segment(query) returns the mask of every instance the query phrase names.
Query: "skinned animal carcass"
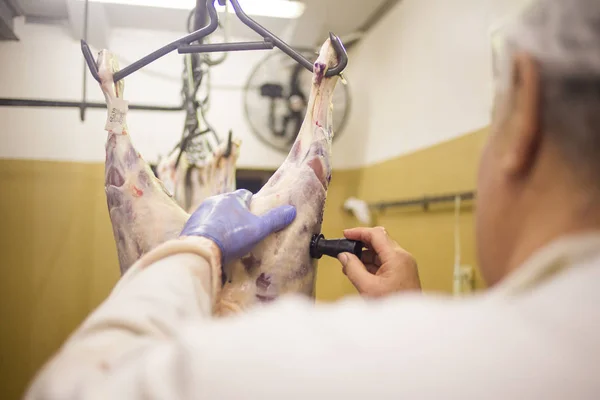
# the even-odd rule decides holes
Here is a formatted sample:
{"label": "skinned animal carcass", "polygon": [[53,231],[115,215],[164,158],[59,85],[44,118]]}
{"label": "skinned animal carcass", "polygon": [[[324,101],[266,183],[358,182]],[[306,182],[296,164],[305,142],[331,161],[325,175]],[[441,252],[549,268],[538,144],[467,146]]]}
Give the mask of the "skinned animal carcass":
{"label": "skinned animal carcass", "polygon": [[[328,38],[321,48],[318,58],[314,65],[313,82],[305,118],[297,138],[287,158],[262,189],[253,196],[249,210],[259,216],[278,206],[288,204],[296,206],[298,216],[287,228],[269,236],[242,258],[223,266],[224,283],[214,310],[215,315],[224,315],[241,311],[258,304],[272,301],[285,294],[296,293],[314,297],[316,262],[309,256],[309,245],[312,235],[320,233],[327,190],[331,177],[330,155],[333,136],[332,121],[332,95],[339,76],[325,77],[326,70],[338,64],[337,54]],[[105,190],[122,273],[126,271],[138,258],[163,242],[178,236],[189,216],[176,202],[133,146],[124,121],[127,109],[123,96],[123,81],[113,84],[113,75],[117,70],[116,62],[109,52],[105,50],[100,53],[98,63],[101,79],[101,87],[108,103],[109,114],[106,128],[109,132],[106,147],[106,171]]]}
{"label": "skinned animal carcass", "polygon": [[[157,169],[157,175],[174,197],[177,203],[185,210],[190,213],[196,210],[203,200],[210,196],[236,191],[236,167],[241,141],[237,139],[233,139],[230,144],[226,142],[220,143],[215,151],[209,153],[203,161],[190,162],[187,152],[182,151],[178,148],[159,162]],[[227,156],[228,147],[230,151]]]}
{"label": "skinned animal carcass", "polygon": [[118,69],[116,58],[104,49],[100,53],[97,61],[102,90],[108,106],[108,116],[105,128],[108,132],[105,163],[105,188],[109,213],[116,243],[121,273],[125,273],[131,265],[143,255],[160,244],[177,237],[189,216],[176,202],[160,180],[156,178],[150,167],[133,146],[126,124],[127,104],[123,99],[124,84],[122,80],[116,83],[113,82],[113,75]]}

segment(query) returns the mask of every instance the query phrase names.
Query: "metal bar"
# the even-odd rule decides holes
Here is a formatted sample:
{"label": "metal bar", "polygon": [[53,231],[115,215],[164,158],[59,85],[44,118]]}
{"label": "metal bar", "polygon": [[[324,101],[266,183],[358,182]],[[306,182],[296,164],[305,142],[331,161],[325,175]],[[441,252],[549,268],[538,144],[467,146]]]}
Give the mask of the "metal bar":
{"label": "metal bar", "polygon": [[[236,14],[243,23],[254,31],[258,33],[265,39],[272,41],[275,46],[292,58],[305,68],[311,72],[313,72],[313,63],[304,57],[268,30],[249,17],[242,9],[239,4],[238,0],[230,0]],[[340,74],[344,70],[347,65],[348,61],[347,53],[339,38],[332,33],[330,33],[330,40],[338,56],[338,65],[328,70],[325,74],[326,77],[329,77]]]}
{"label": "metal bar", "polygon": [[241,21],[264,38],[268,38],[272,40],[275,46],[285,53],[311,72],[313,72],[313,64],[305,58],[268,30],[249,17],[242,9],[239,4],[238,0],[230,0],[236,14]]}
{"label": "metal bar", "polygon": [[[307,59],[272,33],[248,16],[242,9],[239,4],[238,0],[229,0],[231,3],[238,18],[248,27],[262,36],[264,40],[272,42],[274,46],[278,48],[308,70],[313,73],[313,63]],[[345,68],[348,62],[347,52],[339,38],[330,32],[330,40],[338,56],[338,65],[326,71],[325,76],[329,77],[340,74]],[[250,48],[243,47],[244,43],[227,43],[231,46],[236,45],[242,45],[242,48],[231,47],[231,50],[250,50]],[[187,51],[192,52],[189,48]],[[225,3],[220,1],[220,4]],[[258,49],[265,49],[261,47]]]}
{"label": "metal bar", "polygon": [[225,153],[224,152],[224,157],[227,158],[231,155],[232,149],[232,131],[230,128],[228,135],[227,147]]}
{"label": "metal bar", "polygon": [[173,42],[153,52],[119,71],[114,74],[114,81],[116,82],[156,60],[169,53],[176,50],[181,44],[187,44],[200,39],[210,34],[216,30],[218,26],[218,17],[213,0],[207,0],[208,11],[210,18],[210,22],[207,26],[196,31]]}
{"label": "metal bar", "polygon": [[338,63],[334,68],[328,69],[324,76],[329,77],[341,74],[346,67],[348,63],[348,59],[347,52],[339,37],[330,32],[330,40],[335,51],[337,55]]}
{"label": "metal bar", "polygon": [[[210,23],[206,26],[200,29],[174,41],[151,53],[117,72],[113,76],[114,83],[133,73],[165,55],[176,50],[181,45],[191,43],[204,37],[210,34],[216,30],[218,26],[218,16],[213,2],[217,0],[207,0],[207,6],[210,19]],[[98,74],[98,68],[87,42],[81,40],[81,49],[89,69],[95,79],[100,83],[100,78]]]}
{"label": "metal bar", "polygon": [[[188,45],[203,38],[215,31],[218,27],[218,17],[214,3],[216,0],[206,0],[206,3],[210,20],[208,25],[157,50],[115,73],[113,77],[115,82],[120,80],[167,54],[175,50],[184,45]],[[272,33],[252,19],[241,9],[238,0],[230,0],[237,16],[244,24],[259,34],[266,40],[273,42],[274,46],[278,48],[311,72],[313,72],[313,66],[311,62]],[[324,76],[329,77],[340,74],[346,66],[348,61],[347,53],[340,39],[332,33],[330,33],[330,40],[338,56],[338,65],[328,70]],[[97,66],[88,44],[83,40],[81,42],[81,49],[89,69],[95,79],[100,82]],[[221,5],[226,2],[222,0],[218,0]]]}
{"label": "metal bar", "polygon": [[206,130],[191,134],[187,136],[186,136],[176,144],[169,154],[170,154],[179,149],[181,149],[182,141],[187,141],[210,132],[210,130],[206,129]]}
{"label": "metal bar", "polygon": [[475,198],[476,193],[472,191],[470,192],[465,192],[433,196],[425,196],[421,198],[408,199],[404,200],[388,202],[381,202],[369,204],[370,208],[381,210],[388,208],[397,208],[413,206],[419,206],[427,207],[432,204],[437,203],[443,203],[454,202],[457,196],[464,200],[471,200]]}
{"label": "metal bar", "polygon": [[[268,30],[249,17],[240,7],[238,0],[230,0],[236,14],[243,23],[259,34],[265,39],[269,39],[276,47],[295,60],[304,67],[311,72],[313,72],[313,63],[307,59]],[[330,77],[341,73],[347,65],[348,60],[347,53],[339,38],[332,33],[330,33],[330,40],[338,56],[339,63],[333,68],[328,70],[325,74],[326,77]]]}
{"label": "metal bar", "polygon": [[[219,25],[222,29],[223,35],[223,42],[228,44],[229,40],[230,20],[229,5],[226,0],[220,0],[219,4],[225,6],[223,22],[219,21]],[[223,52],[221,56],[216,59],[212,59],[208,56],[204,58],[205,64],[209,66],[214,66],[218,65],[222,63],[226,60],[228,56],[228,52]]]}
{"label": "metal bar", "polygon": [[[86,71],[87,67],[87,62],[84,57],[83,66],[83,73],[82,96],[82,106],[80,109],[80,121],[83,122],[85,121],[86,104],[87,92],[87,75]],[[89,12],[89,0],[85,0],[84,11],[84,19],[83,40],[86,41],[88,40],[88,34]]]}
{"label": "metal bar", "polygon": [[[208,16],[208,6],[206,0],[196,0],[196,4],[194,17],[193,31],[197,31],[207,24]],[[203,43],[203,37],[202,37],[198,39],[198,43]]]}
{"label": "metal bar", "polygon": [[87,42],[82,39],[80,43],[82,53],[90,71],[95,80],[99,83],[102,83],[98,72],[98,67]]}
{"label": "metal bar", "polygon": [[201,45],[190,45],[180,46],[178,49],[178,53],[183,54],[198,53],[221,52],[253,50],[264,50],[273,49],[274,45],[271,41],[257,42],[227,43],[203,44]]}
{"label": "metal bar", "polygon": [[0,1],[0,40],[5,40],[18,41],[19,39],[16,35],[14,31],[14,19],[16,16],[23,15],[18,4],[13,4],[12,2]]}
{"label": "metal bar", "polygon": [[[56,100],[23,99],[8,98],[0,98],[0,106],[17,107],[63,108],[81,108],[84,104],[81,102],[66,101]],[[129,110],[158,111],[182,111],[184,106],[157,106],[149,105],[129,104]],[[85,103],[86,108],[103,109],[107,108],[106,103],[98,103]]]}

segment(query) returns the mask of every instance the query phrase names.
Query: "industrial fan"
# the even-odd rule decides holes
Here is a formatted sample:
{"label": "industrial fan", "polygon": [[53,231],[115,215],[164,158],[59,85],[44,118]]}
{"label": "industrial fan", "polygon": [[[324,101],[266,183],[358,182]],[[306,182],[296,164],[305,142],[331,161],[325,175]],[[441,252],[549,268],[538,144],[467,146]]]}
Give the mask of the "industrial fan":
{"label": "industrial fan", "polygon": [[[252,72],[246,85],[244,96],[244,106],[246,118],[254,134],[265,144],[284,153],[288,153],[299,131],[304,118],[312,84],[312,73],[281,52],[273,52],[259,63]],[[341,84],[336,86],[333,97],[333,118],[334,140],[341,134],[348,118],[350,106],[350,94],[348,85]],[[302,49],[299,53],[313,62],[317,59],[317,52]]]}

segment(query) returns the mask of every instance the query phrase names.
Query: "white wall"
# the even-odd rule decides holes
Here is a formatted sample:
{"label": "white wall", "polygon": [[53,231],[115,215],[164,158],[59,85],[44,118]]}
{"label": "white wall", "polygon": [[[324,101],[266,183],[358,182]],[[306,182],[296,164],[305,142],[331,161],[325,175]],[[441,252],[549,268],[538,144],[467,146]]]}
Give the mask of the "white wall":
{"label": "white wall", "polygon": [[[0,42],[0,97],[54,99],[80,101],[82,93],[83,60],[78,42],[70,36],[66,27],[23,23],[18,19],[17,29],[21,42]],[[88,110],[85,123],[80,123],[78,109],[0,107],[0,157],[91,162],[103,162],[106,133],[103,129],[106,116],[106,109]],[[225,63],[212,69],[211,107],[207,116],[217,131],[225,136],[230,128],[243,142],[238,166],[253,168],[274,168],[281,163],[284,156],[261,143],[254,137],[243,116],[242,89],[251,70],[266,54],[265,52],[232,52]],[[182,57],[174,52],[125,79],[125,97],[132,103],[176,106],[180,104],[181,74],[183,66]],[[148,161],[155,161],[159,155],[171,149],[180,137],[184,119],[184,112],[158,112],[130,111],[128,121],[132,137],[137,148]],[[124,29],[112,29],[110,39],[110,50],[122,57],[122,67],[184,34]],[[90,75],[88,79],[88,100],[105,102],[97,84]]]}
{"label": "white wall", "polygon": [[348,75],[353,84],[353,98],[355,105],[347,134],[354,137],[362,136],[366,142],[363,152],[355,158],[354,165],[369,165],[442,142],[485,126],[489,123],[489,112],[491,105],[491,63],[488,31],[491,25],[521,4],[524,0],[404,0],[399,3],[366,37],[351,53]]}
{"label": "white wall", "polygon": [[[491,71],[488,33],[490,25],[516,8],[524,0],[404,0],[397,5],[366,37],[351,53],[347,75],[352,91],[352,113],[346,129],[333,146],[333,166],[338,169],[358,167],[375,163],[439,143],[488,125],[491,94]],[[68,100],[79,100],[81,96],[82,59],[78,44],[63,27],[17,23],[21,43],[0,42],[0,97],[58,98]],[[89,110],[86,122],[81,124],[76,109],[24,109],[0,107],[0,157],[102,162],[104,158],[104,130],[105,110]],[[212,104],[208,117],[217,130],[225,134],[230,128],[243,141],[239,166],[253,168],[275,168],[282,162],[284,155],[270,149],[255,138],[244,118],[242,106],[242,88],[252,68],[267,52],[233,52],[225,63],[212,69],[213,81]],[[180,101],[181,55],[171,54],[126,79],[125,95],[133,103],[178,105]],[[180,136],[184,117],[183,113],[167,113],[131,111],[129,117],[130,130],[136,145],[145,158],[152,161],[174,145]],[[122,57],[123,66],[182,34],[128,29],[113,29],[110,38],[110,49]],[[103,101],[101,93],[94,80],[89,76],[89,99]]]}

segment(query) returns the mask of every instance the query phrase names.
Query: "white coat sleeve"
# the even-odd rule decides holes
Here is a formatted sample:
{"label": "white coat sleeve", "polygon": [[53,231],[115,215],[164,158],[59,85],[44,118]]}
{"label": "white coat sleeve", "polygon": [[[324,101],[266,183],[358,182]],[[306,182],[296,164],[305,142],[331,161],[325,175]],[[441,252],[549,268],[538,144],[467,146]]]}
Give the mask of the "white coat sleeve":
{"label": "white coat sleeve", "polygon": [[108,298],[91,314],[36,376],[25,398],[30,399],[76,399],[93,398],[97,395],[104,398],[99,388],[136,362],[143,355],[173,340],[182,326],[192,319],[201,324],[210,320],[214,299],[220,285],[220,251],[211,241],[198,237],[186,237],[164,243],[145,255],[130,268],[117,284]]}
{"label": "white coat sleeve", "polygon": [[[598,330],[579,329],[562,332],[564,316],[554,317],[558,305],[573,299],[577,307],[561,305],[570,314],[586,305],[597,307],[578,291],[576,295],[567,295],[558,289],[543,296],[525,296],[507,301],[500,297],[475,296],[461,301],[415,295],[404,295],[373,301],[354,298],[328,305],[316,306],[305,299],[287,298],[234,317],[210,319],[211,288],[201,282],[217,282],[205,257],[190,249],[173,255],[163,254],[148,264],[141,263],[125,276],[105,303],[100,306],[68,341],[36,379],[25,399],[130,399],[220,399],[415,399],[537,399],[598,398],[590,395],[596,388],[596,361],[597,335],[592,338],[584,334]],[[581,344],[581,351],[574,351],[573,346]],[[585,277],[584,282],[598,280]]]}

